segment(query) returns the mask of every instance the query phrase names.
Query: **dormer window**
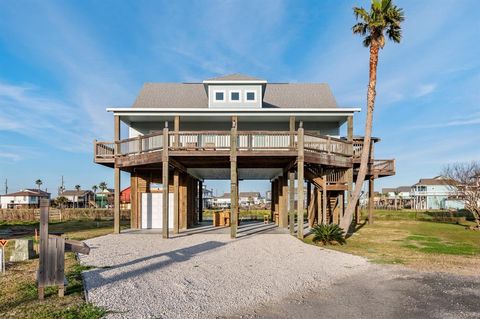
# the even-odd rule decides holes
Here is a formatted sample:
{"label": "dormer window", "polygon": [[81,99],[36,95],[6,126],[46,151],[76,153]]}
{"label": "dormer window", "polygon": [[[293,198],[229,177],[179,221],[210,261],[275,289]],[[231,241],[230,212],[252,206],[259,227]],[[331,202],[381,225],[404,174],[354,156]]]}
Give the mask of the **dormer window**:
{"label": "dormer window", "polygon": [[256,95],[255,91],[246,91],[246,95],[245,97],[246,101],[251,102],[255,102],[256,100]]}
{"label": "dormer window", "polygon": [[215,101],[225,101],[225,92],[223,91],[216,91],[215,94]]}
{"label": "dormer window", "polygon": [[230,101],[235,102],[239,102],[240,100],[240,91],[230,91]]}

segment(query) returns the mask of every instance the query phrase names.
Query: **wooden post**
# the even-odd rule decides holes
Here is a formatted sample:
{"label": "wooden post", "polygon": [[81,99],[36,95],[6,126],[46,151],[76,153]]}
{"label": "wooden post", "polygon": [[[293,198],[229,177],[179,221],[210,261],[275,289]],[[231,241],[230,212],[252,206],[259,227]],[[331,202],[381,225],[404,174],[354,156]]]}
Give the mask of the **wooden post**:
{"label": "wooden post", "polygon": [[279,176],[277,182],[278,203],[278,226],[282,228],[286,226],[283,223],[284,219],[283,215],[284,216],[286,212],[286,208],[284,199],[283,188],[284,181],[283,180],[283,176]]}
{"label": "wooden post", "polygon": [[288,185],[289,189],[289,225],[290,235],[294,235],[295,212],[295,206],[294,208],[295,198],[295,172],[292,171],[288,173],[289,177]]}
{"label": "wooden post", "polygon": [[295,116],[290,116],[289,121],[290,139],[290,147],[293,149],[295,146]]}
{"label": "wooden post", "polygon": [[40,199],[40,239],[39,262],[38,285],[38,298],[42,301],[44,298],[45,286],[47,267],[48,236],[49,209],[49,201],[46,199]]}
{"label": "wooden post", "polygon": [[180,213],[179,205],[180,207],[179,198],[179,171],[176,167],[174,170],[173,180],[174,194],[174,201],[173,205],[174,211],[174,231],[173,229],[174,234],[178,234],[179,232],[179,211]]}
{"label": "wooden post", "polygon": [[[348,168],[345,175],[346,180],[347,184],[347,206],[349,202],[350,202],[353,189],[353,164],[352,162],[352,167]],[[353,160],[353,157],[353,116],[348,116],[347,119],[347,141],[351,143],[348,147],[349,147],[349,153],[351,154]]]}
{"label": "wooden post", "polygon": [[275,202],[275,187],[274,180],[272,180],[271,183],[271,201],[270,216],[270,220],[273,221],[274,221]]}
{"label": "wooden post", "polygon": [[368,222],[369,224],[373,224],[373,208],[374,190],[374,176],[370,176],[369,179],[369,188],[368,197],[369,195],[368,202]]}
{"label": "wooden post", "polygon": [[231,168],[230,166],[231,180],[231,190],[230,194],[231,198],[230,221],[231,238],[236,238],[237,232],[237,223],[238,201],[238,189],[237,162],[237,117],[233,116],[232,119],[232,124],[230,140],[230,160]]}
{"label": "wooden post", "polygon": [[310,202],[307,208],[308,223],[309,227],[313,227],[315,220],[315,211],[317,204],[317,196],[315,191],[310,199]]}
{"label": "wooden post", "polygon": [[303,231],[304,209],[304,133],[303,124],[304,123],[300,122],[300,126],[298,130],[298,146],[297,169],[298,193],[297,208],[297,235],[299,239],[303,239]]}
{"label": "wooden post", "polygon": [[325,226],[328,222],[327,201],[327,185],[326,180],[327,182],[327,176],[323,174],[322,179],[323,179],[322,184],[322,222]]}
{"label": "wooden post", "polygon": [[316,188],[317,198],[317,224],[322,224],[323,222],[322,204],[322,194],[320,189],[318,188]]}
{"label": "wooden post", "polygon": [[339,195],[339,211],[338,224],[340,224],[343,218],[344,212],[344,191],[341,191]]}
{"label": "wooden post", "polygon": [[280,220],[281,220],[282,225],[283,229],[288,227],[288,204],[289,206],[288,197],[288,173],[284,173],[282,180],[283,181],[282,188],[282,212]]}
{"label": "wooden post", "polygon": [[307,181],[307,196],[306,201],[307,209],[310,205],[311,199],[311,182],[309,181]]}
{"label": "wooden post", "polygon": [[137,198],[138,186],[138,180],[137,173],[133,172],[130,175],[131,194],[130,197],[131,201],[130,226],[133,229],[137,229],[139,228],[137,208],[138,204]]}
{"label": "wooden post", "polygon": [[199,195],[198,198],[199,199],[198,202],[199,218],[199,222],[202,222],[203,220],[203,182],[201,181],[199,181],[198,186]]}
{"label": "wooden post", "polygon": [[272,218],[273,221],[276,222],[276,217],[274,216],[278,216],[279,212],[279,186],[278,188],[279,183],[279,179],[277,178],[273,181],[274,197],[274,215]]}
{"label": "wooden post", "polygon": [[180,146],[179,139],[179,132],[180,118],[179,116],[175,116],[174,119],[174,137],[175,135],[174,145],[175,147],[179,147]]}
{"label": "wooden post", "polygon": [[[120,201],[121,181],[120,170],[115,162],[114,173],[114,233],[119,235],[120,231]],[[115,155],[115,161],[116,163],[116,158],[120,153],[120,143],[119,145],[120,137],[120,118],[117,114],[114,117],[114,129],[115,151],[114,149]]]}
{"label": "wooden post", "polygon": [[163,199],[162,204],[162,237],[166,239],[169,237],[169,156],[168,152],[169,144],[169,137],[168,122],[165,122],[165,127],[163,130],[163,139],[162,162],[162,195]]}

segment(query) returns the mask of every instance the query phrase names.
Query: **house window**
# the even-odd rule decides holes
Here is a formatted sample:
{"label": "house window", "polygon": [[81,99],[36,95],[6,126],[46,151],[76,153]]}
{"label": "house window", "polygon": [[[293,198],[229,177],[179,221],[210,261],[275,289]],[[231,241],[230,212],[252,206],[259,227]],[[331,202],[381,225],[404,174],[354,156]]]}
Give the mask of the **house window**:
{"label": "house window", "polygon": [[223,91],[216,91],[215,94],[215,101],[223,101],[225,100],[224,93]]}
{"label": "house window", "polygon": [[239,102],[240,100],[240,92],[238,91],[231,91],[230,94],[230,101],[235,102]]}
{"label": "house window", "polygon": [[253,102],[257,101],[256,100],[256,95],[254,91],[247,91],[246,94],[246,101]]}

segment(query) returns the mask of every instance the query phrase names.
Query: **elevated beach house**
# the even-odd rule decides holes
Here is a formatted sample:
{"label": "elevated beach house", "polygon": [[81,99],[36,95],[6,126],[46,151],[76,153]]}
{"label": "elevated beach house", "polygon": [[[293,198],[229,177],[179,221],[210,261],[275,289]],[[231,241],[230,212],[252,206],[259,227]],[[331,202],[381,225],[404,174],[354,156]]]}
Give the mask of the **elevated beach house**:
{"label": "elevated beach house", "polygon": [[[161,228],[165,238],[172,232],[176,233],[202,221],[203,202],[202,197],[203,181],[207,179],[222,179],[230,181],[230,224],[232,238],[237,234],[238,180],[271,180],[272,208],[272,220],[278,220],[278,226],[295,232],[294,222],[308,220],[309,224],[337,222],[343,217],[344,207],[359,165],[359,158],[363,145],[363,138],[353,136],[353,115],[361,109],[339,107],[328,85],[317,83],[272,83],[265,80],[239,74],[234,74],[210,79],[197,83],[146,83],[132,106],[108,108],[114,119],[114,141],[106,142],[94,141],[94,162],[114,168],[115,206],[115,231],[119,233],[120,185],[120,171],[130,172],[131,196],[131,227],[135,229],[148,228]],[[375,160],[372,147],[367,177],[372,191],[375,178],[395,174],[394,160]],[[298,206],[293,211],[294,189],[298,187]],[[128,127],[128,136],[121,136],[121,122]],[[346,124],[346,135],[341,137],[341,128]],[[299,227],[298,235],[303,236],[303,227]],[[304,201],[304,186],[308,198]],[[159,184],[162,191],[156,191]]]}

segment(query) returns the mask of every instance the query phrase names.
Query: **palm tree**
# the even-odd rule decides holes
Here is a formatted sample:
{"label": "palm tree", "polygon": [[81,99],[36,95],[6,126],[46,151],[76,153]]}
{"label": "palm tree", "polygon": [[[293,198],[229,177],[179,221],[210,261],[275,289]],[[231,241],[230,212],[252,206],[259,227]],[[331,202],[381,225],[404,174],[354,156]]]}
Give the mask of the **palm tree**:
{"label": "palm tree", "polygon": [[36,186],[37,184],[37,189],[40,190],[40,186],[44,183],[39,179],[38,178],[35,182]]}
{"label": "palm tree", "polygon": [[[104,193],[104,190],[107,189],[107,185],[106,182],[101,182],[100,184],[99,182],[99,187],[102,191],[102,193]],[[101,208],[103,208],[103,202],[104,196],[105,194],[102,194],[101,201]]]}
{"label": "palm tree", "polygon": [[[347,231],[350,227],[354,210],[360,194],[366,174],[370,150],[372,126],[376,92],[376,79],[379,51],[385,44],[385,35],[394,42],[399,43],[401,40],[401,22],[404,21],[404,14],[403,9],[399,8],[393,4],[391,0],[372,0],[371,7],[369,12],[363,8],[353,7],[354,14],[358,22],[352,28],[353,33],[363,36],[363,46],[370,48],[369,75],[369,82],[367,94],[367,113],[365,127],[365,133],[360,166],[355,184],[355,188],[349,202],[343,219],[340,224],[341,228]],[[373,223],[373,216],[368,216],[369,223]]]}

